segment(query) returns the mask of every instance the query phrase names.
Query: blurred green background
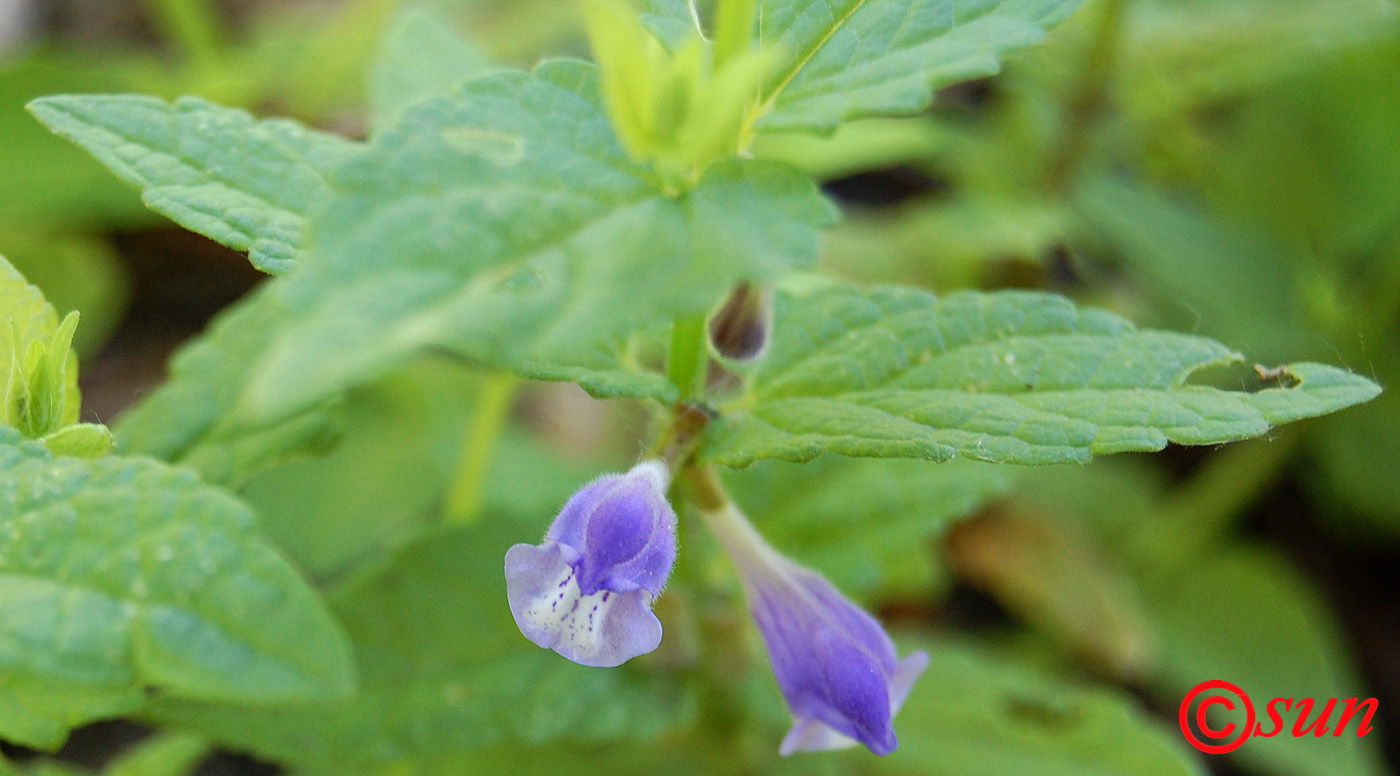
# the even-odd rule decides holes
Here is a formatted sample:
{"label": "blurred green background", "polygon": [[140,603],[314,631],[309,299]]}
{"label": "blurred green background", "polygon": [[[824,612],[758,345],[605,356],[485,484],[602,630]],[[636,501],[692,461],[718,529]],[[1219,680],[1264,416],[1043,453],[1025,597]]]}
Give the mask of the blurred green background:
{"label": "blurred green background", "polygon": [[[1400,400],[1393,389],[1370,403],[1248,443],[1034,470],[824,459],[808,467],[763,463],[732,477],[735,494],[776,545],[822,571],[914,643],[936,642],[934,665],[898,724],[905,751],[879,764],[866,754],[774,760],[785,714],[763,663],[710,654],[696,670],[733,678],[685,701],[654,688],[619,693],[617,719],[651,718],[640,744],[617,748],[609,713],[591,721],[586,746],[547,745],[551,729],[590,717],[555,686],[557,716],[511,722],[542,749],[504,745],[497,736],[423,731],[425,752],[453,765],[377,773],[552,772],[606,752],[613,770],[689,762],[697,771],[898,772],[945,774],[1158,773],[1155,747],[1197,772],[1345,776],[1395,772],[1400,753]],[[825,269],[863,282],[897,281],[933,289],[1043,287],[1125,314],[1139,324],[1211,335],[1263,365],[1309,359],[1338,364],[1392,387],[1400,376],[1400,15],[1393,0],[1091,0],[1044,44],[1012,57],[1002,75],[946,89],[920,118],[853,122],[830,138],[768,136],[758,151],[820,175],[845,215],[824,243]],[[49,134],[22,109],[32,97],[69,91],[193,95],[357,137],[365,135],[366,72],[400,0],[6,0],[0,4],[0,250],[62,310],[79,309],[86,416],[109,423],[163,376],[168,354],[261,279],[242,257],[168,224],[85,154]],[[372,549],[389,547],[426,587],[481,595],[453,547],[504,545],[536,536],[572,489],[600,471],[625,467],[638,451],[646,417],[633,405],[597,403],[569,385],[516,385],[430,358],[351,396],[344,441],[323,459],[298,461],[261,475],[242,489],[269,533],[329,594],[357,641],[389,612],[423,633],[407,670],[433,675],[438,662],[471,661],[472,630],[410,591],[389,602],[355,593]],[[1202,758],[1183,744],[1174,719],[1182,694],[1205,677],[1233,680],[1256,697],[1379,697],[1378,731],[1363,739],[1256,739],[1229,757]],[[545,54],[586,55],[577,10],[566,0],[444,0],[432,4],[495,61],[525,66]],[[326,774],[272,718],[214,737],[230,752],[203,761],[202,774],[270,774],[274,760]],[[107,722],[79,732],[53,763],[5,750],[33,772],[144,767],[126,751],[148,728]],[[676,641],[747,627],[732,605],[714,606],[683,581],[657,605]],[[420,542],[461,477],[484,477],[491,533]],[[489,471],[462,473],[457,462],[479,403],[512,401],[511,418]],[[704,536],[688,534],[691,580],[714,577]],[[758,708],[767,718],[730,720],[716,709]],[[477,555],[484,575],[498,573],[496,550]],[[1125,724],[1122,708],[1144,709],[1153,722]],[[504,600],[473,603],[498,619]]]}

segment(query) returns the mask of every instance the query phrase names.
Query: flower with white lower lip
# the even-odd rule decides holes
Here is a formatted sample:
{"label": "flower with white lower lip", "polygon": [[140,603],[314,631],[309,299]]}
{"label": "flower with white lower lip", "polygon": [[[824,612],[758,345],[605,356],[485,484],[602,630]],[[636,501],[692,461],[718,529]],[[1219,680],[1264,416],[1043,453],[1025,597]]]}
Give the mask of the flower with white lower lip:
{"label": "flower with white lower lip", "polygon": [[517,544],[507,552],[505,561],[508,601],[518,627],[532,642],[586,666],[611,667],[658,648],[663,628],[650,608],[666,582],[676,556],[676,515],[665,497],[671,474],[664,463],[654,460],[641,463],[626,473],[606,475],[585,486],[566,503],[540,545]]}

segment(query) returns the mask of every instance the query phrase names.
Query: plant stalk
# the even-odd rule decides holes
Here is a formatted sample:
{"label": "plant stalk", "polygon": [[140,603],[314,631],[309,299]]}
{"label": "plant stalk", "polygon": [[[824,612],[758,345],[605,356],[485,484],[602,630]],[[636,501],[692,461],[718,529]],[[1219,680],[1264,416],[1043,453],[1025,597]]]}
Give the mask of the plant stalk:
{"label": "plant stalk", "polygon": [[519,381],[512,373],[504,372],[488,376],[482,386],[467,435],[444,506],[444,520],[452,524],[468,524],[479,515],[485,481],[498,440],[506,424]]}
{"label": "plant stalk", "polygon": [[677,318],[673,323],[670,346],[667,363],[667,377],[678,390],[682,402],[693,400],[703,392],[705,374],[708,358],[705,316]]}

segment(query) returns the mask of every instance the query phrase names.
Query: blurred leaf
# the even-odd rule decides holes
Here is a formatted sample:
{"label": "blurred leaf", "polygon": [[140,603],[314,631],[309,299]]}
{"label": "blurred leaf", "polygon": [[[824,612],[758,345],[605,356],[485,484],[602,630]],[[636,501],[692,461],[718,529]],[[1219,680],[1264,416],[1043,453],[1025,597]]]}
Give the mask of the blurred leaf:
{"label": "blurred leaf", "polygon": [[537,536],[548,517],[536,516],[528,526],[496,514],[470,528],[434,533],[394,554],[376,574],[366,576],[337,596],[334,607],[355,643],[363,679],[358,699],[289,710],[250,709],[157,699],[148,710],[148,717],[200,731],[221,743],[281,762],[341,773],[384,771],[396,763],[444,758],[496,743],[535,744],[556,740],[584,744],[611,740],[652,741],[689,714],[691,704],[679,683],[648,657],[605,671],[579,666],[530,644],[519,634],[506,605],[501,559],[512,542]]}
{"label": "blurred leaf", "polygon": [[1066,523],[1055,523],[1025,511],[1006,510],[955,526],[949,537],[949,559],[956,573],[980,589],[987,591],[1024,621],[1093,661],[1096,665],[1117,677],[1137,679],[1148,665],[1150,646],[1149,626],[1131,581],[1097,550],[1090,537]]}
{"label": "blurred leaf", "polygon": [[1138,456],[1124,456],[1111,459],[1097,459],[1087,466],[1070,465],[1042,467],[1026,470],[1017,477],[1017,501],[1025,507],[1031,508],[1050,518],[1061,516],[1090,530],[1102,546],[1115,558],[1122,559],[1129,555],[1144,523],[1157,518],[1167,477],[1146,458]]}
{"label": "blurred leaf", "polygon": [[[1072,223],[1068,213],[1056,204],[1034,199],[1022,200],[975,194],[946,201],[918,201],[896,208],[854,213],[827,234],[823,247],[823,264],[844,276],[864,282],[904,281],[930,287],[960,288],[999,285],[995,272],[999,265],[1014,260],[1033,266],[1054,248],[1063,245]],[[968,185],[973,191],[984,187]]]}
{"label": "blurred leaf", "polygon": [[41,289],[57,311],[81,310],[82,324],[75,334],[74,349],[82,355],[93,354],[107,341],[125,311],[128,293],[128,283],[124,268],[115,250],[107,241],[87,236],[12,229],[3,235],[4,244],[15,267],[34,285]]}
{"label": "blurred leaf", "polygon": [[1199,104],[1228,99],[1272,82],[1290,85],[1291,79],[1334,58],[1339,52],[1393,35],[1400,20],[1393,3],[1383,0],[1152,0],[1133,3],[1133,18],[1124,47],[1122,95],[1134,111],[1149,115],[1172,115]]}
{"label": "blurred leaf", "polygon": [[1200,368],[1237,362],[1241,358],[1215,341],[1180,334],[1137,330],[1127,321],[1102,310],[1078,310],[1064,297],[1030,292],[954,293],[941,300],[926,292],[896,287],[862,290],[815,281],[808,288],[779,294],[776,318],[783,321],[770,352],[753,373],[749,393],[722,411],[703,456],[728,466],[744,466],[761,457],[804,462],[827,450],[854,456],[923,458],[940,462],[958,455],[995,462],[1042,464],[1089,460],[1092,454],[1160,450],[1168,443],[1211,444],[1258,436],[1274,425],[1327,413],[1373,398],[1380,389],[1369,381],[1333,367],[1304,363],[1282,368],[1294,387],[1269,387],[1250,393],[1186,384]]}
{"label": "blurred leaf", "polygon": [[341,397],[332,397],[279,423],[253,428],[237,427],[225,433],[216,432],[212,438],[205,439],[178,459],[179,463],[195,470],[204,481],[231,489],[239,489],[262,472],[287,462],[322,454],[336,446],[339,442],[345,411]]}
{"label": "blurred leaf", "polygon": [[786,163],[816,178],[826,180],[918,160],[934,155],[943,145],[943,137],[936,125],[922,117],[910,119],[873,119],[843,123],[829,136],[789,133],[777,133],[758,136],[753,151],[757,157]]}
{"label": "blurred leaf", "polygon": [[926,646],[932,658],[896,721],[902,748],[891,757],[878,760],[864,757],[863,769],[873,773],[913,773],[943,776],[991,776],[1005,774],[1035,774],[1039,776],[1162,776],[1206,773],[1178,734],[1146,716],[1129,697],[1107,690],[1082,688],[1035,673],[1022,666],[965,646],[937,643]]}
{"label": "blurred leaf", "polygon": [[372,117],[376,128],[390,128],[406,107],[430,98],[448,96],[457,85],[482,71],[488,63],[475,46],[454,31],[450,22],[439,14],[419,7],[400,13],[384,34],[376,60],[371,68],[369,88]]}
{"label": "blurred leaf", "polygon": [[[1259,486],[1258,475],[1247,471],[1249,456],[1274,454],[1259,441],[1217,452],[1187,485],[1166,489],[1161,478],[1121,461],[1103,462],[1055,475],[1056,469],[1040,470],[1023,479],[1030,493],[1027,503],[1093,528],[1123,570],[1130,573],[1150,623],[1155,646],[1148,684],[1163,703],[1174,709],[1192,686],[1209,679],[1225,679],[1238,685],[1252,697],[1261,724],[1270,728],[1265,706],[1272,697],[1348,698],[1362,693],[1342,634],[1315,584],[1271,551],[1220,538],[1208,525],[1219,517],[1181,509],[1183,494],[1197,488],[1200,478],[1218,480],[1218,485],[1248,492]],[[1231,755],[1256,771],[1290,776],[1353,775],[1381,773],[1375,738],[1295,738],[1286,733],[1272,738],[1253,738]],[[1210,471],[1223,462],[1223,477]],[[1287,727],[1297,717],[1285,713]]]}
{"label": "blurred leaf", "polygon": [[173,470],[149,460],[108,457],[92,461],[52,457],[42,446],[22,442],[13,430],[0,429],[0,623],[1,735],[35,746],[52,747],[62,742],[67,727],[97,717],[129,711],[142,700],[144,685],[178,696],[246,703],[287,702],[345,694],[355,681],[343,638],[312,590],[280,556],[254,533],[252,515],[237,501],[198,482],[188,471]]}
{"label": "blurred leaf", "polygon": [[1079,6],[1079,0],[981,0],[975,3],[952,3],[929,0],[765,0],[758,4],[758,42],[782,51],[787,57],[765,84],[759,98],[770,111],[757,124],[762,130],[830,130],[850,118],[918,113],[928,105],[935,88],[996,73],[1000,67],[999,55],[1041,41],[1045,30],[1064,20]]}
{"label": "blurred leaf", "polygon": [[1255,96],[1237,108],[1212,143],[1200,185],[1216,208],[1254,222],[1289,244],[1300,246],[1312,256],[1346,268],[1376,267],[1362,273],[1359,284],[1364,298],[1377,293],[1376,274],[1395,257],[1395,232],[1400,223],[1400,15],[1391,10],[1390,24],[1373,25],[1372,33],[1391,31],[1385,44],[1351,50],[1325,60],[1326,66],[1301,78],[1287,80]]}
{"label": "blurred leaf", "polygon": [[[13,673],[8,663],[11,656],[5,653],[6,666],[0,669],[0,739],[43,750],[54,750],[63,744],[70,730],[94,720],[121,717],[137,709],[146,700],[141,686],[124,677],[107,683],[90,681],[86,687],[66,677],[52,680],[25,674]],[[12,605],[7,599],[3,605],[7,612]],[[7,590],[3,595],[8,599],[11,593]]]}
{"label": "blurred leaf", "polygon": [[86,770],[70,764],[51,760],[41,760],[28,765],[24,773],[28,776],[89,776]]}
{"label": "blurred leaf", "polygon": [[210,754],[209,747],[200,738],[176,733],[157,733],[140,741],[107,765],[102,772],[104,776],[185,776],[192,773],[197,765]]}
{"label": "blurred leaf", "polygon": [[[762,773],[776,776],[826,774],[928,774],[932,776],[1004,776],[1009,773],[1042,776],[1199,776],[1205,772],[1175,732],[1151,719],[1126,695],[1106,690],[1081,688],[969,646],[927,641],[908,645],[929,650],[932,661],[895,721],[901,748],[888,757],[878,758],[861,749],[779,758],[778,747],[786,712],[769,675],[760,678],[766,690],[748,700],[764,707],[741,710],[741,729],[686,727],[642,747],[622,741],[606,747],[573,743],[551,746],[498,744],[450,759],[404,763],[403,772],[431,776],[507,771],[531,776],[561,772],[658,771],[681,776],[724,773]],[[345,776],[348,771],[317,768],[304,774]],[[754,673],[767,673],[767,666],[756,666]]]}
{"label": "blurred leaf", "polygon": [[384,31],[403,0],[346,0],[332,5],[284,3],[263,7],[265,12],[250,19],[248,36],[243,44],[230,48],[219,67],[195,74],[201,77],[180,93],[197,93],[216,102],[250,108],[275,104],[281,113],[318,125],[329,124],[359,127],[365,98],[364,79]]}
{"label": "blurred leaf", "polygon": [[195,97],[184,97],[171,104],[156,98],[133,95],[69,95],[42,98],[29,104],[30,111],[51,130],[85,148],[122,180],[142,191],[142,201],[154,211],[234,249],[249,252],[250,261],[260,270],[278,275],[289,270],[302,248],[304,219],[313,206],[329,194],[323,172],[353,146],[339,137],[313,131],[286,120],[255,121],[243,111],[221,107]]}
{"label": "blurred leaf", "polygon": [[1322,494],[1347,506],[1344,510],[1321,510],[1320,518],[1332,523],[1342,523],[1349,528],[1365,527],[1392,535],[1400,534],[1400,496],[1395,483],[1400,482],[1400,396],[1385,394],[1375,402],[1329,419],[1309,432],[1318,466],[1305,471],[1311,486]]}
{"label": "blurred leaf", "polygon": [[419,529],[436,515],[477,391],[479,376],[459,365],[436,360],[417,363],[346,394],[344,410],[345,424],[340,442],[327,455],[293,461],[265,472],[248,483],[241,493],[263,520],[271,537],[317,577],[330,576]]}
{"label": "blurred leaf", "polygon": [[1004,468],[968,461],[955,461],[939,467],[919,461],[869,461],[826,456],[803,466],[767,460],[725,477],[736,500],[775,546],[829,578],[838,588],[861,597],[898,592],[926,593],[932,582],[934,541],[951,523],[965,517],[1010,489],[1012,473]]}
{"label": "blurred leaf", "polygon": [[135,77],[128,63],[137,55],[126,58],[103,57],[84,50],[41,49],[18,61],[0,61],[0,156],[0,219],[6,250],[13,250],[11,231],[48,230],[59,224],[90,226],[139,224],[155,221],[130,195],[129,191],[80,151],[56,139],[22,110],[25,104],[36,97],[56,93],[129,89],[148,84]]}
{"label": "blurred leaf", "polygon": [[1116,252],[1127,268],[1173,317],[1176,324],[1199,329],[1247,351],[1252,358],[1267,361],[1288,357],[1308,345],[1299,304],[1299,291],[1292,269],[1300,260],[1291,249],[1242,228],[1227,224],[1205,211],[1143,187],[1109,180],[1100,180],[1086,186],[1077,199],[1081,214]]}
{"label": "blurred leaf", "polygon": [[286,313],[266,285],[220,314],[202,335],[183,346],[170,361],[170,379],[121,416],[115,428],[118,446],[126,454],[147,455],[173,462],[192,459],[208,481],[246,480],[259,471],[307,452],[325,449],[337,430],[339,417],[334,400],[329,400],[271,428],[246,426],[233,409],[252,362],[260,355]]}
{"label": "blurred leaf", "polygon": [[490,364],[509,366],[527,376],[577,381],[596,395],[669,397],[674,389],[661,375],[635,369],[622,351],[626,337],[649,324],[678,315],[704,313],[737,279],[766,277],[815,258],[817,230],[832,214],[812,183],[782,166],[738,159],[712,166],[696,187],[676,200],[663,195],[648,170],[633,163],[619,147],[600,105],[593,66],[554,60],[533,73],[495,72],[469,81],[452,100],[419,104],[336,177],[337,201],[315,225],[313,253],[282,291],[292,314],[264,356],[244,399],[248,410],[264,418],[306,405],[327,393],[374,377],[426,348],[441,348]]}
{"label": "blurred leaf", "polygon": [[[322,456],[302,458],[268,470],[248,483],[240,493],[261,517],[269,536],[318,578],[334,578],[364,563],[373,564],[381,551],[410,540],[442,519],[440,507],[463,442],[470,433],[482,381],[479,373],[440,359],[424,359],[350,392],[345,396],[343,435],[332,451]],[[482,484],[481,505],[488,511],[544,517],[558,512],[576,486],[596,476],[598,468],[590,462],[564,462],[545,443],[509,426],[497,441]]]}
{"label": "blurred leaf", "polygon": [[[1178,705],[1188,689],[1205,680],[1224,678],[1238,685],[1252,698],[1265,730],[1271,727],[1264,709],[1270,698],[1356,698],[1360,691],[1342,636],[1323,599],[1309,581],[1275,555],[1244,545],[1217,545],[1170,572],[1143,580],[1143,593],[1159,638],[1160,677],[1154,689],[1164,702]],[[1252,738],[1231,755],[1252,768],[1282,776],[1377,776],[1384,772],[1375,737],[1357,738],[1351,729],[1344,737],[1295,737],[1286,733],[1270,738]],[[1288,713],[1284,724],[1291,726],[1296,714]]]}

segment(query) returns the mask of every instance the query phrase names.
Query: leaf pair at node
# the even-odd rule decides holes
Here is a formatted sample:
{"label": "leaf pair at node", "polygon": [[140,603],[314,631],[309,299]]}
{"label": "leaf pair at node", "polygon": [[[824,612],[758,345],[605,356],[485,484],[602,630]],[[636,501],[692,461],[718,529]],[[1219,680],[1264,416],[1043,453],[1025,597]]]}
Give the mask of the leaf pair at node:
{"label": "leaf pair at node", "polygon": [[711,162],[741,153],[752,139],[754,121],[760,112],[759,89],[766,75],[781,59],[773,49],[755,50],[751,42],[755,0],[725,0],[718,5],[714,41],[705,39],[697,24],[668,50],[640,20],[634,10],[620,0],[584,0],[583,10],[611,121],[620,142],[634,159],[653,162],[664,187],[675,193],[691,188]]}

